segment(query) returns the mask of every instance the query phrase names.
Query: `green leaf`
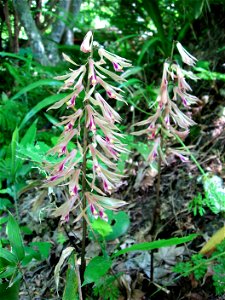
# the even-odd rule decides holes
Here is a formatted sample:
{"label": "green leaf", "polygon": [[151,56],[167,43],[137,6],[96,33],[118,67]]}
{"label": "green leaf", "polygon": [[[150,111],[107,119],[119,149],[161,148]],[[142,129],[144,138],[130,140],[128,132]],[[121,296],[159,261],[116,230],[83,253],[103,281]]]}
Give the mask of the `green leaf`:
{"label": "green leaf", "polygon": [[192,240],[197,237],[197,234],[193,234],[185,237],[179,238],[164,239],[151,242],[141,243],[133,245],[132,246],[121,250],[113,254],[113,257],[116,257],[129,252],[136,251],[148,251],[164,247],[167,247],[184,243],[188,242]]}
{"label": "green leaf", "polygon": [[41,101],[28,112],[21,123],[19,127],[19,129],[23,128],[31,118],[41,110],[46,107],[58,101],[64,97],[68,95],[69,94],[64,93],[63,94],[59,94],[53,95],[44,99]]}
{"label": "green leaf", "polygon": [[111,225],[112,231],[113,232],[109,233],[106,237],[106,240],[113,240],[125,234],[129,228],[130,222],[128,214],[123,211],[118,212],[118,213],[112,211],[108,211],[105,213],[107,213],[109,220],[109,224],[112,224],[113,222],[113,225]]}
{"label": "green leaf", "polygon": [[[134,148],[136,148],[138,152],[142,155],[145,160],[147,160],[148,157],[150,152],[151,151],[149,147],[146,143],[138,142],[139,143],[134,144]],[[151,146],[153,146],[152,144]]]}
{"label": "green leaf", "polygon": [[26,62],[30,62],[30,57],[29,59],[19,55],[11,53],[5,52],[0,52],[0,56],[5,57],[5,56],[14,58],[22,60]]}
{"label": "green leaf", "polygon": [[24,258],[25,254],[22,238],[20,231],[19,226],[17,222],[10,212],[7,226],[7,233],[9,241],[13,251],[17,257],[20,261]]}
{"label": "green leaf", "polygon": [[10,207],[12,206],[12,204],[10,200],[6,198],[0,198],[0,210],[5,210]]}
{"label": "green leaf", "polygon": [[49,257],[51,246],[52,248],[52,244],[49,242],[32,242],[31,244],[30,242],[30,246],[34,246],[38,248],[38,250],[40,253],[42,257],[42,258],[47,259]]}
{"label": "green leaf", "polygon": [[0,220],[0,225],[1,225],[7,222],[8,221],[8,217],[4,216],[6,217],[1,217]]}
{"label": "green leaf", "polygon": [[33,259],[37,259],[36,260],[40,261],[42,260],[41,255],[38,251],[36,251],[32,248],[27,246],[23,247],[25,248],[25,252],[26,254],[23,260],[22,261],[22,266],[27,266]]}
{"label": "green leaf", "polygon": [[35,138],[36,138],[37,126],[37,121],[36,119],[33,123],[28,129],[20,142],[20,145],[25,146],[29,144],[34,144]]}
{"label": "green leaf", "polygon": [[22,95],[28,92],[29,91],[33,90],[35,88],[40,87],[45,85],[56,86],[61,86],[62,84],[63,83],[57,80],[51,79],[43,79],[36,82],[34,82],[29,85],[28,85],[20,90],[20,91],[13,96],[10,100],[14,100],[19,98]]}
{"label": "green leaf", "polygon": [[141,80],[134,78],[132,78],[128,80],[123,83],[119,86],[120,88],[132,86],[132,87],[136,84],[141,84],[142,83]]}
{"label": "green leaf", "polygon": [[2,248],[0,248],[0,257],[3,258],[11,263],[16,264],[18,261],[17,257],[14,254],[7,250]]}
{"label": "green leaf", "polygon": [[128,39],[134,38],[135,37],[139,37],[139,34],[129,34],[131,35],[127,35],[123,37],[116,40],[116,43],[121,43]]}
{"label": "green leaf", "polygon": [[111,267],[112,263],[112,261],[108,258],[102,257],[94,257],[89,263],[86,268],[84,275],[84,282],[82,286],[93,282],[97,282],[100,278],[106,274]]}
{"label": "green leaf", "polygon": [[16,128],[13,133],[12,137],[11,146],[11,170],[12,176],[15,180],[16,170],[16,152],[19,139],[19,132],[18,128]]}
{"label": "green leaf", "polygon": [[0,285],[0,299],[3,300],[19,300],[19,297],[20,283],[18,280],[13,286],[9,288],[8,286],[8,282],[6,282]]}
{"label": "green leaf", "polygon": [[93,223],[91,223],[92,228],[99,233],[102,237],[106,237],[108,234],[112,232],[112,227],[105,221],[100,218],[96,219],[95,219]]}
{"label": "green leaf", "polygon": [[153,38],[152,38],[146,41],[145,42],[143,46],[140,55],[139,53],[137,64],[140,65],[143,58],[146,52],[147,51],[148,51],[151,46],[159,42],[161,40],[157,37]]}
{"label": "green leaf", "polygon": [[[54,125],[55,125],[60,122],[60,121],[55,118],[52,116],[46,113],[44,113],[44,114],[48,121]],[[59,128],[62,132],[64,130],[64,126],[60,126],[62,125],[56,127]]]}
{"label": "green leaf", "polygon": [[125,78],[130,77],[128,76],[134,75],[142,71],[143,69],[142,67],[138,66],[136,67],[131,68],[123,73],[122,77]]}
{"label": "green leaf", "polygon": [[20,226],[20,229],[24,234],[29,235],[30,235],[34,232],[27,226]]}
{"label": "green leaf", "polygon": [[66,283],[64,291],[62,300],[71,300],[71,299],[75,300],[79,300],[78,289],[78,281],[76,273],[75,268],[74,262],[72,257],[71,257],[72,259],[70,259],[71,263],[69,261],[68,269],[66,275]]}
{"label": "green leaf", "polygon": [[[13,275],[13,273],[14,275],[17,269],[17,267],[13,266],[7,266],[7,267],[4,272],[0,273],[0,279],[9,277]],[[0,298],[1,300],[3,299],[1,298]]]}

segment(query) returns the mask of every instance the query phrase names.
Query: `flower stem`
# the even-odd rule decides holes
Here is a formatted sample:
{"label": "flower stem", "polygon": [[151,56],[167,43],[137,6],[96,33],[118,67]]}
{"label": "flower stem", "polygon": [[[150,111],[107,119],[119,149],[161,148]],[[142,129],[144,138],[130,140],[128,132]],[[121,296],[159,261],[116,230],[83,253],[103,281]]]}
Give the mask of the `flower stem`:
{"label": "flower stem", "polygon": [[[85,195],[86,189],[86,173],[87,155],[86,157],[88,142],[88,130],[86,126],[87,116],[87,110],[85,113],[85,123],[84,127],[83,144],[83,149],[84,157],[83,155],[82,174],[82,192],[83,196],[82,201],[82,207],[83,213],[85,212],[86,208],[86,199]],[[81,282],[83,282],[84,277],[84,273],[86,265],[85,256],[86,239],[87,227],[87,223],[85,218],[83,216],[82,229],[82,241],[81,260]]]}
{"label": "flower stem", "polygon": [[[82,203],[82,210],[84,214],[86,210],[86,198],[85,194],[87,186],[86,179],[87,159],[88,136],[88,129],[86,125],[88,116],[88,113],[86,109],[85,110],[84,130],[83,133],[83,154],[82,175],[82,196],[83,194]],[[81,260],[81,269],[80,273],[81,283],[83,283],[84,279],[84,274],[86,266],[85,253],[86,244],[87,224],[85,217],[83,215],[82,226],[82,239]],[[88,78],[86,92],[87,95],[90,89],[90,78]],[[83,299],[85,299],[85,288],[82,289],[83,293]],[[85,105],[89,104],[88,103],[88,99],[84,99]],[[91,51],[90,58],[91,58],[93,54]]]}

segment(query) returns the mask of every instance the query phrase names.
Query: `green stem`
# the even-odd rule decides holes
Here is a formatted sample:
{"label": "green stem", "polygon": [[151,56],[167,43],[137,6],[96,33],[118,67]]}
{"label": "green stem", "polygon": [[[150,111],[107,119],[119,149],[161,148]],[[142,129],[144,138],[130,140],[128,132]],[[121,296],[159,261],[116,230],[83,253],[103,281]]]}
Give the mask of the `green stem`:
{"label": "green stem", "polygon": [[[88,129],[86,126],[88,115],[86,108],[85,111],[84,129],[83,134],[83,154],[82,175],[82,192],[83,196],[82,201],[82,210],[84,214],[87,206],[86,202],[86,198],[85,194],[87,186],[86,178],[87,160],[88,140]],[[85,217],[83,215],[82,224],[82,239],[81,260],[81,272],[80,275],[82,284],[84,280],[84,274],[86,266],[85,253],[86,244],[87,224]],[[87,85],[86,93],[87,95],[90,89],[90,78],[88,78]],[[82,289],[83,293],[83,299],[85,299],[85,287]],[[85,99],[85,106],[89,103],[88,99]],[[89,58],[89,59],[92,57],[93,53],[92,51]]]}
{"label": "green stem", "polygon": [[171,62],[173,59],[173,55],[175,44],[177,42],[173,41],[172,46],[170,60],[171,58]]}
{"label": "green stem", "polygon": [[[85,195],[86,189],[86,171],[87,159],[86,152],[87,154],[88,136],[88,131],[86,126],[87,116],[87,112],[85,112],[85,123],[84,127],[83,144],[83,148],[84,154],[83,158],[82,171],[82,192],[83,196],[82,203],[82,211],[85,212],[86,208],[86,199]],[[82,241],[81,260],[81,282],[83,282],[84,277],[84,273],[86,265],[85,256],[86,239],[87,227],[87,223],[85,218],[83,216],[82,225]]]}
{"label": "green stem", "polygon": [[196,165],[203,176],[207,175],[206,174],[205,172],[200,165],[196,159],[188,148],[183,142],[181,138],[177,135],[174,135],[175,137],[185,149],[189,154],[191,158]]}

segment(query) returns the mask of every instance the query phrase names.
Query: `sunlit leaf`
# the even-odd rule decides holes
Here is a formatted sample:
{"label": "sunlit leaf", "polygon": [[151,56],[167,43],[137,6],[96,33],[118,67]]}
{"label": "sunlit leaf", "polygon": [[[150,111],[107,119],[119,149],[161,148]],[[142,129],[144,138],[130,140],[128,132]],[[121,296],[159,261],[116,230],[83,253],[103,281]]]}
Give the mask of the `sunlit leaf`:
{"label": "sunlit leaf", "polygon": [[66,275],[66,282],[62,300],[69,300],[74,299],[72,300],[77,300],[79,299],[78,288],[78,280],[75,267],[75,263],[73,259],[71,258],[69,261],[69,263]]}
{"label": "sunlit leaf", "polygon": [[9,215],[7,227],[7,233],[10,244],[12,248],[13,254],[14,252],[18,259],[18,260],[22,260],[24,258],[25,254],[22,238],[20,231],[19,226],[17,222],[13,216],[9,213]]}
{"label": "sunlit leaf", "polygon": [[97,219],[93,221],[95,222],[91,223],[92,228],[103,237],[106,237],[108,235],[112,232],[112,227],[105,221],[100,218]]}
{"label": "sunlit leaf", "polygon": [[19,127],[20,129],[24,127],[30,119],[42,109],[49,106],[50,105],[58,101],[67,95],[67,94],[63,93],[65,94],[58,94],[50,96],[46,98],[41,101],[28,112],[21,123]]}
{"label": "sunlit leaf", "polygon": [[30,84],[23,88],[10,99],[13,100],[17,99],[22,95],[38,87],[44,86],[45,85],[54,86],[58,86],[58,87],[62,85],[62,83],[56,80],[50,79],[43,79],[36,82],[34,82]]}
{"label": "sunlit leaf", "polygon": [[112,261],[108,258],[107,258],[100,256],[102,257],[94,257],[89,263],[86,268],[84,275],[84,281],[83,286],[90,283],[95,282],[97,282],[100,278],[106,274],[111,267],[112,263]]}
{"label": "sunlit leaf", "polygon": [[173,246],[171,245],[176,245],[188,242],[192,240],[197,237],[197,234],[193,234],[186,237],[178,238],[164,239],[151,242],[141,243],[133,245],[127,248],[121,250],[115,253],[113,256],[116,257],[129,252],[136,251],[148,251],[159,248]]}
{"label": "sunlit leaf", "polygon": [[3,258],[11,263],[16,264],[18,261],[17,257],[14,254],[7,250],[2,248],[0,248],[0,257]]}

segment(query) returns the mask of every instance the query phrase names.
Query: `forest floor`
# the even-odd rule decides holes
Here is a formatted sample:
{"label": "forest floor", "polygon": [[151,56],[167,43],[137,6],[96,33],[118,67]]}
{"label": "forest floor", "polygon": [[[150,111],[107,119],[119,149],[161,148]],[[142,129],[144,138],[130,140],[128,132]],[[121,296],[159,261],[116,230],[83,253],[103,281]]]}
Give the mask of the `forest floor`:
{"label": "forest floor", "polygon": [[[207,208],[203,217],[195,216],[188,208],[189,203],[199,193],[204,194],[203,186],[201,180],[201,175],[196,165],[191,161],[185,164],[172,157],[169,158],[167,166],[162,166],[161,173],[160,196],[160,203],[156,204],[157,180],[157,173],[149,168],[139,157],[133,157],[132,162],[127,164],[126,177],[116,193],[115,197],[125,200],[128,204],[125,209],[130,218],[130,226],[125,235],[115,241],[109,242],[108,250],[113,249],[118,242],[121,248],[140,242],[147,242],[152,241],[153,237],[158,239],[185,236],[192,233],[199,233],[199,237],[187,245],[160,249],[152,254],[148,252],[132,252],[119,258],[113,266],[113,273],[124,272],[118,280],[121,292],[120,300],[125,299],[135,300],[148,299],[186,299],[197,300],[212,299],[225,299],[225,295],[219,297],[215,295],[211,277],[206,278],[205,282],[197,281],[192,277],[180,278],[171,270],[177,261],[186,261],[193,254],[198,252],[211,235],[224,225],[224,217],[220,214],[214,214]],[[35,189],[21,196],[20,203],[20,212],[22,224],[27,226],[32,230],[32,234],[25,236],[26,242],[47,241],[52,245],[49,259],[39,262],[31,262],[29,270],[25,273],[26,283],[21,284],[20,299],[45,300],[61,299],[64,282],[60,279],[59,292],[57,297],[54,279],[54,269],[64,248],[68,246],[74,246],[79,251],[81,244],[81,227],[79,223],[68,225],[60,225],[59,220],[48,217],[49,198],[46,190]],[[193,133],[190,143],[191,149],[197,160],[206,172],[225,179],[224,169],[222,165],[224,161],[224,134],[225,117],[223,110],[222,100],[209,99],[207,105],[203,101],[201,106],[194,113],[198,123],[201,118],[201,124],[197,128],[197,134]],[[93,241],[88,244],[87,256],[90,257],[100,253],[99,247]],[[64,198],[63,191],[57,190],[56,196],[58,203]],[[66,266],[63,266],[61,274],[65,278]],[[40,224],[40,213],[44,218]],[[154,261],[152,265],[151,261],[152,257]]]}

